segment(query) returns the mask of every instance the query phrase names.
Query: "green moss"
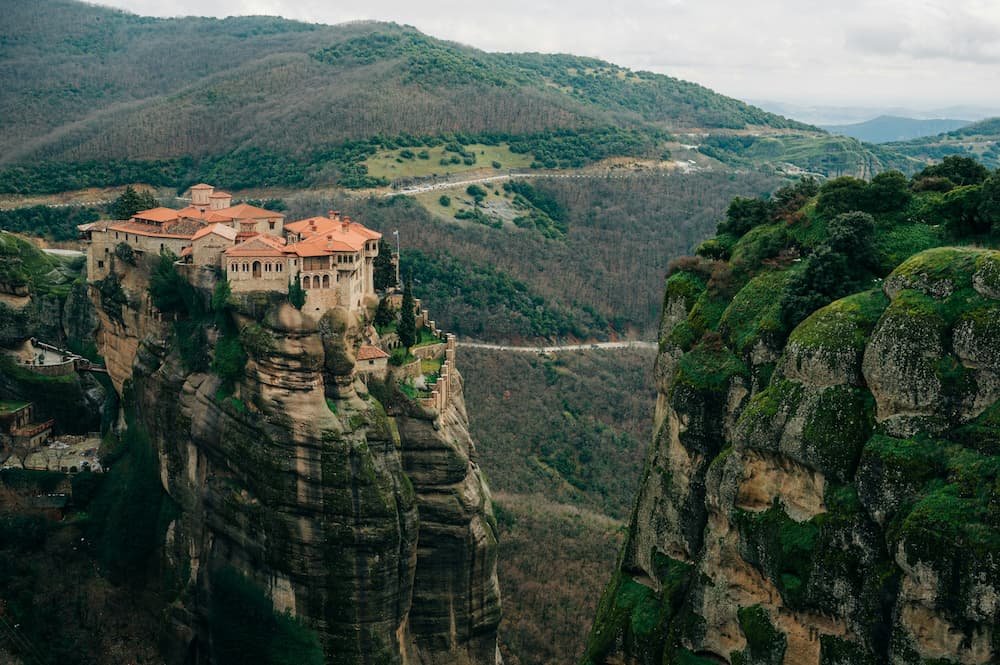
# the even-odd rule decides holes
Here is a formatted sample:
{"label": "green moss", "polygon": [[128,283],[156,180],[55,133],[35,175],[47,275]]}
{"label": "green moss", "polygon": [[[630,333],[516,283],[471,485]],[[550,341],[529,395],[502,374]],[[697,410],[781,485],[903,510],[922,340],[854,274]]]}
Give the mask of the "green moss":
{"label": "green moss", "polygon": [[317,634],[289,615],[276,612],[271,601],[262,590],[232,568],[224,568],[214,573],[210,609],[213,654],[219,665],[251,663],[266,665],[322,665],[325,661]]}
{"label": "green moss", "polygon": [[733,247],[731,262],[734,268],[747,272],[752,272],[759,268],[764,260],[775,257],[787,245],[789,240],[787,231],[784,222],[756,227],[747,232]]}
{"label": "green moss", "polygon": [[682,356],[677,365],[673,386],[684,385],[699,392],[723,395],[728,391],[731,380],[735,377],[747,377],[748,373],[745,365],[734,355],[725,348],[714,348],[705,344],[701,344]]}
{"label": "green moss", "polygon": [[800,383],[783,379],[774,379],[768,388],[753,397],[739,418],[738,424],[745,446],[767,450],[775,450],[777,445],[775,437],[779,432],[780,423],[774,421],[780,410],[789,416],[794,415],[802,399],[803,389]]}
{"label": "green moss", "polygon": [[685,308],[689,310],[694,304],[697,297],[705,290],[706,284],[705,278],[702,275],[689,271],[682,270],[675,273],[668,278],[665,285],[666,293],[666,299],[675,299],[679,298],[683,299]]}
{"label": "green moss", "polygon": [[789,517],[777,503],[767,510],[757,514],[737,509],[734,516],[740,535],[740,547],[743,558],[766,574],[779,590],[786,604],[793,608],[801,608],[804,604],[806,588],[812,569],[816,541],[821,530],[815,519],[804,522],[796,522]]}
{"label": "green moss", "polygon": [[717,665],[718,661],[713,658],[701,657],[684,648],[680,648],[673,652],[672,658],[668,661],[669,665]]}
{"label": "green moss", "polygon": [[968,248],[944,247],[937,247],[912,256],[897,267],[889,277],[921,278],[933,281],[950,281],[955,288],[971,287],[971,280],[976,268],[977,261],[988,251]]}
{"label": "green moss", "polygon": [[803,461],[833,478],[844,480],[852,478],[863,447],[873,431],[874,425],[874,399],[868,390],[845,386],[831,386],[821,391],[806,415],[802,433],[805,454]]}
{"label": "green moss", "polygon": [[[685,351],[689,351],[700,338],[700,333],[694,329],[688,320],[684,320],[675,325],[667,337],[666,342]],[[661,343],[660,352],[665,351],[665,346]]]}
{"label": "green moss", "polygon": [[761,339],[777,347],[783,340],[785,331],[782,313],[782,298],[794,271],[773,271],[760,274],[749,281],[736,295],[725,310],[718,328],[727,341],[737,353],[744,355]]}
{"label": "green moss", "polygon": [[697,299],[688,314],[688,324],[695,337],[700,338],[704,332],[716,330],[728,304],[728,299],[718,296],[714,296],[705,290]]}
{"label": "green moss", "polygon": [[619,641],[626,643],[629,648],[658,659],[671,628],[671,624],[681,607],[691,578],[692,566],[654,553],[654,567],[662,585],[659,594],[646,586],[635,581],[627,573],[617,572],[602,597],[583,658],[584,663],[601,663]]}
{"label": "green moss", "polygon": [[994,293],[1000,293],[1000,252],[982,253],[976,260],[976,270],[975,275],[982,286],[990,290]]}
{"label": "green moss", "polygon": [[830,635],[821,635],[820,640],[820,665],[875,665],[877,661],[871,653],[860,644]]}
{"label": "green moss", "polygon": [[961,443],[985,455],[1000,455],[1000,402],[996,402],[976,418],[970,422],[954,430],[952,436]]}
{"label": "green moss", "polygon": [[737,615],[740,627],[747,641],[747,647],[743,654],[739,654],[741,662],[749,663],[772,663],[779,665],[782,661],[786,648],[786,638],[782,633],[775,629],[766,610],[759,605],[755,605],[750,607],[738,608]]}
{"label": "green moss", "polygon": [[862,353],[873,328],[889,303],[881,289],[872,289],[840,299],[816,311],[795,328],[789,336],[789,343],[805,349],[851,350],[857,353]]}

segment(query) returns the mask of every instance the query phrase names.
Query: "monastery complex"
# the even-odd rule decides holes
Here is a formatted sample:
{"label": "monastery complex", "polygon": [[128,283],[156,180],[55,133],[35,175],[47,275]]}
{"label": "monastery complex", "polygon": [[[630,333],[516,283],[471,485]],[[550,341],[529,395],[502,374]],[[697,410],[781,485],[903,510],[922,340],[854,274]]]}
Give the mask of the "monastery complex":
{"label": "monastery complex", "polygon": [[156,255],[169,250],[187,264],[218,269],[227,278],[233,292],[266,291],[287,292],[290,281],[298,277],[307,296],[305,310],[320,311],[339,306],[355,311],[362,310],[368,297],[375,297],[373,261],[378,254],[381,234],[331,210],[327,217],[314,217],[285,224],[283,214],[243,203],[231,206],[232,196],[204,183],[191,187],[191,205],[179,210],[163,207],[140,211],[127,221],[104,221],[81,225],[80,230],[89,243],[88,273],[93,281],[104,278],[111,269],[112,257],[121,243],[127,244],[135,253]]}
{"label": "monastery complex", "polygon": [[[77,227],[88,244],[88,275],[92,283],[105,279],[115,268],[115,261],[135,262],[140,257],[156,257],[166,252],[174,254],[190,280],[197,270],[210,270],[228,281],[232,293],[269,292],[288,293],[289,285],[297,278],[306,295],[302,310],[318,317],[328,310],[340,306],[367,319],[366,309],[379,301],[374,286],[374,259],[378,256],[381,234],[333,210],[325,217],[314,217],[286,223],[283,214],[243,203],[232,206],[232,196],[205,183],[191,187],[191,204],[179,210],[161,207],[140,211],[126,221],[99,221]],[[431,336],[412,348],[411,361],[393,370],[396,380],[409,384],[421,405],[441,414],[455,391],[455,335],[440,332],[426,310],[415,300],[415,323]],[[373,325],[368,324],[363,342],[356,352],[355,374],[363,381],[388,377],[390,353],[401,345],[395,332],[379,335]],[[398,291],[384,296],[395,310],[402,308],[402,296]]]}

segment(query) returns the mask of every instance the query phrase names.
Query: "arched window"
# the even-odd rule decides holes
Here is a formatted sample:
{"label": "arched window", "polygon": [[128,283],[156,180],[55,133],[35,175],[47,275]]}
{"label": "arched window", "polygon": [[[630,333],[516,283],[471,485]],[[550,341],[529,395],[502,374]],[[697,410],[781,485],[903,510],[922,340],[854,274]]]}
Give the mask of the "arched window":
{"label": "arched window", "polygon": [[330,288],[330,278],[329,274],[325,274],[327,275],[323,275],[322,282],[323,289],[324,288]]}
{"label": "arched window", "polygon": [[238,268],[237,264],[233,263],[231,263],[230,266],[230,271],[232,272],[236,272]]}
{"label": "arched window", "polygon": [[254,261],[252,265],[252,277],[257,278],[261,277],[261,261]]}
{"label": "arched window", "polygon": [[271,272],[271,268],[272,266],[270,262],[264,264],[264,271],[267,272]]}
{"label": "arched window", "polygon": [[311,287],[311,277],[309,276],[305,276],[302,280],[302,287],[305,289],[310,289]]}
{"label": "arched window", "polygon": [[276,265],[276,271],[279,272],[283,272],[283,264],[279,263],[277,264]]}
{"label": "arched window", "polygon": [[247,263],[243,263],[242,266],[242,271],[244,272],[248,272],[249,268],[249,264]]}

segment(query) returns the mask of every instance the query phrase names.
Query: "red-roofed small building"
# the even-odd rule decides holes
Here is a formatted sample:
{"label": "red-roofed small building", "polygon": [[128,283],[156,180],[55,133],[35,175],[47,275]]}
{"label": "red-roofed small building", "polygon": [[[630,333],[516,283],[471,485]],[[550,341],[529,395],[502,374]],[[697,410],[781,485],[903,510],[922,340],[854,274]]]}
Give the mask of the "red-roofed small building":
{"label": "red-roofed small building", "polygon": [[360,347],[356,358],[355,371],[365,379],[372,375],[383,379],[388,369],[388,362],[390,355],[383,350],[375,346],[365,344]]}

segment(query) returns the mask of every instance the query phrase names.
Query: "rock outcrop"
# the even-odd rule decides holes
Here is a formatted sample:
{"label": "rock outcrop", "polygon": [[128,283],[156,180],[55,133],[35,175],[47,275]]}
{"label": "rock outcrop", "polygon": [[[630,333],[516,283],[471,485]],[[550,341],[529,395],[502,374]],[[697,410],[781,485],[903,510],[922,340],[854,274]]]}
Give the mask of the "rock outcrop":
{"label": "rock outcrop", "polygon": [[[161,484],[178,509],[166,529],[162,563],[178,582],[164,641],[167,662],[194,663],[213,657],[212,596],[219,570],[234,570],[267,594],[278,612],[287,612],[318,633],[327,663],[491,664],[498,661],[497,638],[500,604],[496,570],[496,530],[488,489],[477,467],[460,388],[445,413],[426,412],[391,387],[381,386],[380,399],[351,374],[361,323],[340,310],[317,321],[286,304],[258,293],[232,300],[227,323],[202,326],[210,356],[219,354],[231,332],[253,330],[253,343],[243,336],[246,365],[241,378],[230,383],[208,370],[210,358],[191,370],[191,351],[181,352],[178,324],[151,308],[138,270],[120,276],[122,310],[100,306],[99,346],[115,385],[121,388],[137,425],[147,432],[158,456]],[[211,291],[202,288],[197,294],[207,303]],[[100,288],[93,295],[101,305]]]}
{"label": "rock outcrop", "polygon": [[585,658],[589,663],[770,663],[776,665],[871,663],[996,663],[1000,657],[1000,283],[1000,251],[941,248],[920,253],[903,263],[878,288],[836,301],[810,315],[775,349],[766,324],[769,302],[758,297],[749,341],[738,294],[720,316],[722,324],[696,342],[690,330],[703,323],[706,283],[704,272],[681,270],[668,280],[657,372],[659,390],[654,436],[625,549],[600,606]]}

